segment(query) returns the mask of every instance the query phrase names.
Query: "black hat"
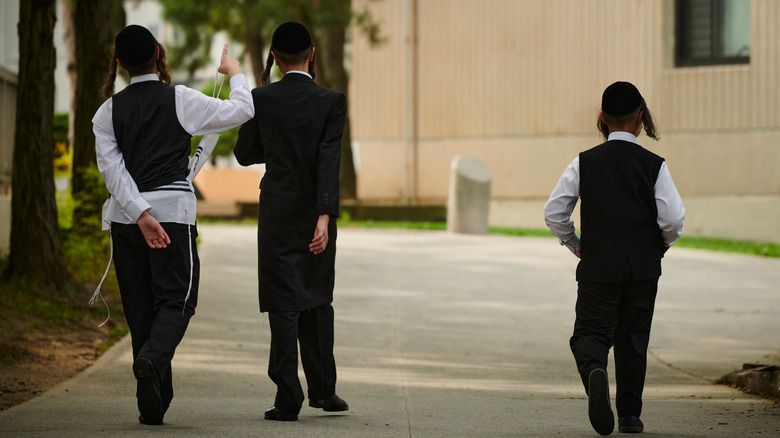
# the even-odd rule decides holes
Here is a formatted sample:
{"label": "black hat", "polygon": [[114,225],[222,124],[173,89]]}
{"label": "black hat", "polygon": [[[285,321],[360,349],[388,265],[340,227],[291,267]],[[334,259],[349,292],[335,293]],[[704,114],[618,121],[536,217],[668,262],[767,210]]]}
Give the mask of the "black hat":
{"label": "black hat", "polygon": [[615,82],[606,88],[602,96],[601,110],[606,114],[615,117],[620,117],[630,115],[639,109],[644,101],[638,89],[632,84],[628,82]]}
{"label": "black hat", "polygon": [[308,30],[301,24],[294,22],[286,22],[277,27],[273,34],[272,41],[272,47],[279,52],[290,54],[297,54],[311,47],[312,41]]}
{"label": "black hat", "polygon": [[115,42],[115,55],[124,65],[133,67],[142,65],[156,55],[157,42],[151,32],[144,27],[137,25],[129,25],[122,30],[116,35]]}

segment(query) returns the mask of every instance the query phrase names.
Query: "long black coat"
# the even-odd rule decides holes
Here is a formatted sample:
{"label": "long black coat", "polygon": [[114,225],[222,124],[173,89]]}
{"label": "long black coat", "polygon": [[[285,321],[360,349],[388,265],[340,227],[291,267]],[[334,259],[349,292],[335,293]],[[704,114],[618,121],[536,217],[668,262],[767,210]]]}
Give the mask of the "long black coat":
{"label": "long black coat", "polygon": [[[240,128],[234,154],[241,165],[266,163],[266,171],[260,185],[260,206],[258,236],[258,257],[259,298],[261,311],[303,311],[315,308],[332,302],[337,231],[335,218],[339,215],[339,180],[340,146],[345,122],[346,108],[345,96],[341,93],[318,86],[313,80],[303,74],[289,73],[280,81],[252,90],[256,116]],[[329,241],[323,253],[315,255],[309,251],[318,218],[323,213],[331,216],[328,229]]]}

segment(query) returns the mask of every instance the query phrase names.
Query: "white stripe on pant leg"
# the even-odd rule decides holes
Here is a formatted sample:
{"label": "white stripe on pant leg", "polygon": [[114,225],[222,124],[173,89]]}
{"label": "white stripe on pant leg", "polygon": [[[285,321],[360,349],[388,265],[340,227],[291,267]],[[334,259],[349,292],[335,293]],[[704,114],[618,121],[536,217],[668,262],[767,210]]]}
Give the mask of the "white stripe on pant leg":
{"label": "white stripe on pant leg", "polygon": [[191,289],[193,277],[193,272],[194,268],[193,263],[193,255],[191,233],[191,225],[189,222],[189,212],[185,210],[185,211],[187,217],[188,237],[190,271],[188,289],[185,298],[182,313],[184,316],[186,308],[186,305],[191,293]]}

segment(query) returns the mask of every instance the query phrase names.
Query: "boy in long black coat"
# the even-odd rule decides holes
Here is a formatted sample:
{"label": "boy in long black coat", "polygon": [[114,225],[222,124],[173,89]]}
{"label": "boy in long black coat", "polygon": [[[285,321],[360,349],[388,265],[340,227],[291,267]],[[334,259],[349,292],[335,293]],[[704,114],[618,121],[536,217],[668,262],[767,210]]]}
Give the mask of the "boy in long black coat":
{"label": "boy in long black coat", "polygon": [[[319,86],[313,80],[314,48],[307,30],[300,24],[291,22],[280,25],[274,34],[262,86],[251,91],[257,114],[240,129],[234,154],[241,165],[266,163],[266,171],[261,183],[258,235],[258,268],[260,312],[268,312],[272,338],[268,374],[278,387],[274,406],[264,413],[267,420],[296,421],[304,398],[297,372],[298,340],[301,346],[301,357],[308,386],[309,405],[327,411],[346,411],[348,405],[335,394],[336,372],[333,354],[333,298],[336,231],[336,219],[339,213],[339,180],[340,146],[345,122],[346,108],[345,95]],[[284,75],[283,80],[267,85],[274,60]]]}

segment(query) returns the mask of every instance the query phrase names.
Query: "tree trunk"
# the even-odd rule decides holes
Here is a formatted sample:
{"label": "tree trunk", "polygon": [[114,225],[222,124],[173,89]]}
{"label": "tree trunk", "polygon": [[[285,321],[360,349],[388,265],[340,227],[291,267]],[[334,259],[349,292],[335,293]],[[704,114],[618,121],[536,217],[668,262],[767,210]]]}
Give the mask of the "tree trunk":
{"label": "tree trunk", "polygon": [[[346,30],[349,24],[350,16],[350,0],[331,0],[327,2],[315,2],[315,14],[309,14],[307,9],[300,9],[297,19],[310,30],[315,48],[315,66],[318,83],[322,86],[344,93],[348,103],[349,96],[348,91],[349,79],[344,64],[344,48],[346,40]],[[351,132],[349,110],[347,113],[341,147],[340,179],[340,198],[344,200],[357,200],[357,184],[351,145]],[[314,15],[319,17],[318,24],[313,21]]]}
{"label": "tree trunk", "polygon": [[266,44],[266,41],[262,33],[263,26],[261,23],[269,18],[258,14],[261,0],[244,0],[241,6],[244,19],[243,26],[243,37],[245,48],[245,53],[249,55],[249,60],[256,85],[260,87],[262,73],[265,67],[264,49]]}
{"label": "tree trunk", "polygon": [[252,71],[255,79],[255,83],[258,87],[261,83],[261,77],[265,67],[265,60],[263,55],[265,44],[265,39],[257,28],[250,26],[246,26],[245,39],[245,45],[246,51],[249,55]]}
{"label": "tree trunk", "polygon": [[76,77],[75,40],[75,31],[73,16],[73,0],[58,0],[61,7],[64,32],[63,39],[66,52],[66,68],[69,84],[69,94],[70,108],[68,124],[68,147],[74,144],[74,118],[75,110],[74,106],[75,102]]}
{"label": "tree trunk", "polygon": [[81,288],[67,268],[63,258],[60,243],[53,171],[54,146],[53,131],[55,50],[53,40],[53,31],[56,18],[54,0],[20,0],[19,39],[19,63],[18,88],[12,181],[13,193],[12,198],[11,249],[7,274],[13,279],[24,281],[26,285],[53,296],[72,295]]}
{"label": "tree trunk", "polygon": [[115,34],[124,26],[124,11],[121,1],[115,0],[94,1],[90,0],[75,0],[72,11],[73,25],[75,32],[75,45],[76,80],[73,105],[73,175],[71,185],[72,195],[76,201],[73,214],[73,227],[71,232],[78,235],[93,234],[100,231],[101,206],[104,200],[104,186],[102,180],[93,173],[88,175],[88,169],[96,167],[95,139],[92,129],[91,119],[104,100],[99,91],[108,71],[110,53]]}

